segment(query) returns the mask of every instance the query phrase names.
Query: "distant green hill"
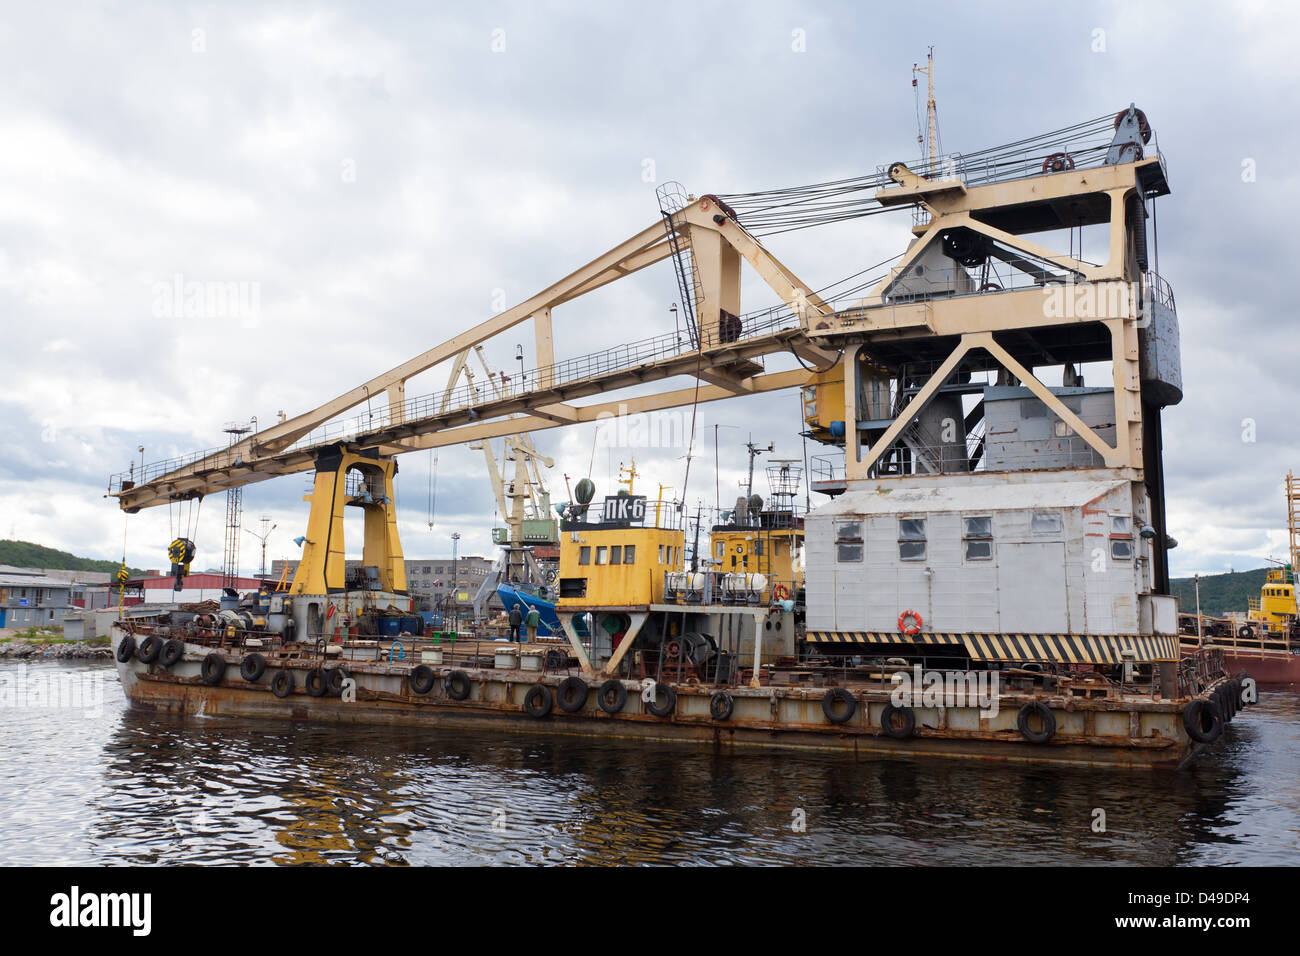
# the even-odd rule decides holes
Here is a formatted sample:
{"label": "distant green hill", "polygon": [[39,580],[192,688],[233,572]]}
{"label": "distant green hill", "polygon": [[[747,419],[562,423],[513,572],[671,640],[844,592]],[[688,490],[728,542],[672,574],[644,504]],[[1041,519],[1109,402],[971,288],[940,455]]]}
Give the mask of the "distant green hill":
{"label": "distant green hill", "polygon": [[[118,561],[82,558],[67,552],[28,542],[4,539],[0,541],[0,564],[29,568],[102,572],[116,572],[120,566]],[[140,574],[139,569],[129,569],[134,576]]]}
{"label": "distant green hill", "polygon": [[[1201,610],[1203,614],[1219,616],[1231,611],[1246,611],[1248,598],[1259,596],[1268,568],[1260,568],[1252,570],[1201,576],[1199,587]],[[1186,613],[1194,613],[1196,609],[1196,591],[1192,578],[1171,579],[1171,592],[1179,596],[1179,611]]]}

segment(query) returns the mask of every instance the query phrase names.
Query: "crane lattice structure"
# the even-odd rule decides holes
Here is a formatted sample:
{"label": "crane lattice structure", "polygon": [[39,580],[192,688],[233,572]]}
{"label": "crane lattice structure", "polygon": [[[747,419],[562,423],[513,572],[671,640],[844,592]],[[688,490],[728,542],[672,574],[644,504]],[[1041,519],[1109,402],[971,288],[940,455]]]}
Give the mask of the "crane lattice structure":
{"label": "crane lattice structure", "polygon": [[[672,201],[651,224],[532,297],[302,414],[242,437],[228,446],[111,477],[108,491],[128,513],[293,473],[316,471],[311,520],[294,593],[319,594],[343,587],[342,504],[366,505],[366,563],[390,567],[383,589],[405,593],[390,485],[397,455],[599,420],[610,415],[646,412],[809,385],[810,374],[867,361],[915,384],[887,423],[863,432],[849,426],[844,437],[846,481],[861,481],[899,460],[905,432],[954,371],[999,368],[1023,384],[1111,467],[1143,476],[1145,445],[1159,455],[1159,404],[1178,400],[1142,391],[1138,322],[1151,296],[1172,308],[1172,292],[1146,269],[1146,201],[1169,192],[1162,160],[1142,111],[1132,108],[995,148],[878,167],[874,173],[813,185],[728,195],[687,196],[679,209]],[[673,256],[693,338],[685,349],[672,332],[624,342],[577,357],[556,359],[557,308]],[[913,240],[901,255],[818,290],[793,273],[761,242],[763,237],[896,210],[915,210]],[[1035,365],[1112,361],[1116,408],[1114,445],[1100,436],[1033,374]],[[534,369],[484,389],[457,383],[470,351],[532,320]],[[1029,235],[1108,223],[1108,258],[1100,264],[1038,244]],[[1095,307],[1087,315],[1044,309],[1045,288],[1088,287]],[[741,274],[747,265],[779,300],[775,306],[747,313],[741,310]],[[407,381],[446,362],[452,367],[446,386],[428,395],[407,396]],[[937,286],[920,274],[935,255],[966,278],[959,288]],[[363,502],[348,494],[343,474],[359,470],[376,493]],[[844,389],[843,422],[858,423],[855,389]],[[766,359],[792,354],[797,367],[769,371]],[[632,398],[611,398],[616,390],[666,383]],[[971,284],[971,269],[998,270],[999,279]],[[349,415],[382,394],[385,406]]]}

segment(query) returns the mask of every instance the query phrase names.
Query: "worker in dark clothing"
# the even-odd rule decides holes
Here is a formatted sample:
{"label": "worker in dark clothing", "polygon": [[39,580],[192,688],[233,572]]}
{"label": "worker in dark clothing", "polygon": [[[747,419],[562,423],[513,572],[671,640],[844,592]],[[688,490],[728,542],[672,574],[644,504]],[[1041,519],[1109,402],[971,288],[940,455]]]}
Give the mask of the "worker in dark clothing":
{"label": "worker in dark clothing", "polygon": [[521,629],[523,624],[524,618],[521,608],[519,604],[515,604],[511,609],[508,617],[510,628],[510,634],[511,640],[518,641],[521,637]]}

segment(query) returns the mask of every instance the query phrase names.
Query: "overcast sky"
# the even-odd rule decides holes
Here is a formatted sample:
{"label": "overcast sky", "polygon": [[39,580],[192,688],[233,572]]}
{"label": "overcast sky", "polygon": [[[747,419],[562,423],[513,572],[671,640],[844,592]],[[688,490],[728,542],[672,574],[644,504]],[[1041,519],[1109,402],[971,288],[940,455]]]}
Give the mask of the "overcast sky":
{"label": "overcast sky", "polygon": [[[147,461],[221,445],[226,422],[298,414],[523,299],[655,221],[654,180],[679,180],[694,194],[794,185],[860,174],[917,153],[911,66],[934,44],[941,138],[946,149],[970,152],[1113,112],[1134,100],[1148,115],[1166,155],[1173,194],[1159,203],[1160,269],[1177,293],[1186,398],[1164,418],[1174,573],[1254,567],[1286,551],[1282,477],[1300,462],[1295,395],[1300,348],[1289,291],[1296,248],[1283,226],[1300,208],[1296,114],[1298,14],[1259,4],[1044,4],[624,3],[8,4],[0,19],[0,308],[4,334],[0,383],[0,533],[94,557],[121,558],[138,567],[163,567],[172,529],[166,508],[125,519],[105,493],[108,474]],[[435,527],[429,530],[429,453],[404,456],[399,481],[402,540],[408,557],[445,556],[457,530],[465,553],[487,553],[494,508],[480,453],[448,448],[438,455]],[[713,500],[712,425],[720,424],[723,500],[734,499],[749,434],[782,457],[802,457],[796,394],[700,406],[688,500]],[[677,298],[671,267],[663,264],[556,314],[558,357],[574,356],[672,328],[668,305]],[[887,216],[773,238],[768,246],[817,288],[904,250],[908,218]],[[305,475],[247,487],[245,527],[271,514],[270,558],[297,555],[291,539],[306,528]],[[593,448],[590,428],[538,433],[538,444],[556,459],[552,491],[590,472],[604,493],[627,450]],[[244,283],[253,305],[243,316],[190,315],[167,304],[166,289],[175,282]],[[682,493],[684,447],[635,451],[645,490],[661,482]],[[224,501],[216,495],[201,508],[196,567],[220,566]],[[526,325],[492,346],[493,363],[515,368],[515,344],[532,347]],[[411,381],[407,395],[435,390],[442,371]],[[245,534],[241,566],[256,570],[258,542]],[[747,281],[745,310],[772,301]]]}

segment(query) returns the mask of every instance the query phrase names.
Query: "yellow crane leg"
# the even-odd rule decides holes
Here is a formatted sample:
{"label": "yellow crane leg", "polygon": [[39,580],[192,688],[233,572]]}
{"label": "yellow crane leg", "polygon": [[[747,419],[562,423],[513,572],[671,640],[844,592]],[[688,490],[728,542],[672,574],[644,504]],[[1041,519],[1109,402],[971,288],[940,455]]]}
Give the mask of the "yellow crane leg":
{"label": "yellow crane leg", "polygon": [[[378,567],[381,590],[405,594],[407,587],[403,554],[397,528],[393,481],[397,468],[395,460],[338,445],[325,450],[317,456],[313,492],[303,498],[311,504],[302,557],[289,590],[292,596],[339,593],[346,589],[345,563],[344,506],[360,506],[365,512],[363,552],[363,565]],[[348,489],[348,475],[353,472],[360,473],[361,483],[353,489]]]}

